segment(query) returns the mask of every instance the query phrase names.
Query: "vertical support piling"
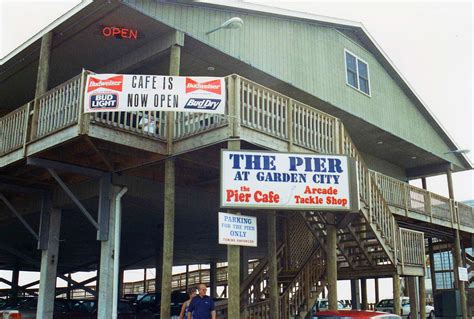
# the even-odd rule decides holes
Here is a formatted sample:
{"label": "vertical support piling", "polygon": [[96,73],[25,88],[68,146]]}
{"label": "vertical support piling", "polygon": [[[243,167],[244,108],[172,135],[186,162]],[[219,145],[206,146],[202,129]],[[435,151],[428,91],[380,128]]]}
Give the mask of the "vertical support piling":
{"label": "vertical support piling", "polygon": [[398,273],[395,273],[393,276],[393,291],[394,309],[394,313],[400,315],[401,313],[401,300],[400,277]]}
{"label": "vertical support piling", "polygon": [[362,310],[368,310],[368,305],[367,286],[367,280],[366,278],[362,278],[360,279],[361,287],[361,300],[362,298],[361,306]]}
{"label": "vertical support piling", "polygon": [[[174,234],[175,212],[175,159],[171,157],[173,153],[174,121],[174,116],[173,112],[168,112],[166,117],[167,121],[167,145],[168,157],[165,161],[165,175],[164,206],[163,237],[163,257],[162,266],[161,299],[161,310],[160,312],[161,318],[170,318],[171,290],[172,272],[174,249]],[[169,76],[178,76],[180,72],[181,47],[176,44],[171,46],[170,51],[170,55]]]}
{"label": "vertical support piling", "polygon": [[40,280],[36,317],[43,319],[53,319],[55,293],[57,274],[57,269],[61,219],[61,210],[53,208],[50,213],[50,223],[47,249],[42,251],[41,263]]}
{"label": "vertical support piling", "polygon": [[278,284],[277,275],[278,277],[277,256],[277,240],[276,217],[276,211],[272,211],[268,212],[267,221],[267,231],[268,237],[267,242],[269,261],[269,269],[268,267],[269,275],[269,281],[268,286],[270,298],[270,318],[280,318],[280,310],[279,299]]}
{"label": "vertical support piling", "polygon": [[[240,318],[241,314],[240,313],[240,247],[238,246],[228,245],[227,248],[228,270],[228,318],[233,318],[235,319]],[[228,150],[240,150],[240,140],[232,140],[228,142]]]}
{"label": "vertical support piling", "polygon": [[337,306],[338,302],[337,297],[337,229],[335,223],[335,217],[331,213],[328,219],[327,232],[327,257],[328,291],[328,296],[329,310],[337,310]]}

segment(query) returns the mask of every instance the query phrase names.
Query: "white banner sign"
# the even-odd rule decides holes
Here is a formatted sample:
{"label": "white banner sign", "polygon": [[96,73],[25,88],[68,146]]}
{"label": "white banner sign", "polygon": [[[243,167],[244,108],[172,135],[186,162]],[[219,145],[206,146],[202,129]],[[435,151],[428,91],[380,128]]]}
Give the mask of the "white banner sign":
{"label": "white banner sign", "polygon": [[469,280],[468,272],[467,268],[463,267],[458,267],[459,279],[461,281],[463,281],[468,282]]}
{"label": "white banner sign", "polygon": [[225,114],[226,92],[224,78],[208,77],[191,77],[144,75],[98,74],[87,76],[84,103],[84,112],[89,113],[93,112],[138,111],[184,111],[189,112]]}
{"label": "white banner sign", "polygon": [[219,231],[219,244],[245,246],[257,247],[257,218],[251,216],[237,215],[220,212],[218,213]]}
{"label": "white banner sign", "polygon": [[242,151],[230,151],[226,150],[221,152],[221,207],[236,208],[293,209],[308,209],[354,211],[358,211],[358,203],[357,180],[355,162],[344,156],[264,152]]}

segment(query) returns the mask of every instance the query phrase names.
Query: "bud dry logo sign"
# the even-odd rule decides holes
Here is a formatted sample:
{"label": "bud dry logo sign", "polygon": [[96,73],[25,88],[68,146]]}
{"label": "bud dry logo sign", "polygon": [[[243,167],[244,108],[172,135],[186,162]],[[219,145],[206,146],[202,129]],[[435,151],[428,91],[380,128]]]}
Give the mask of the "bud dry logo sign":
{"label": "bud dry logo sign", "polygon": [[183,111],[187,112],[225,114],[225,83],[224,78],[204,77],[181,77],[173,76],[139,75],[96,74],[87,76],[85,96],[84,112],[102,112],[119,111],[123,112],[146,111]]}
{"label": "bud dry logo sign", "polygon": [[[215,80],[204,82],[199,83],[191,78],[186,78],[186,93],[189,93],[197,91],[206,92],[212,93],[216,95],[220,95],[222,87],[221,85],[221,81]],[[185,105],[185,109],[206,110],[216,110],[222,102],[222,99],[202,98],[190,98]]]}

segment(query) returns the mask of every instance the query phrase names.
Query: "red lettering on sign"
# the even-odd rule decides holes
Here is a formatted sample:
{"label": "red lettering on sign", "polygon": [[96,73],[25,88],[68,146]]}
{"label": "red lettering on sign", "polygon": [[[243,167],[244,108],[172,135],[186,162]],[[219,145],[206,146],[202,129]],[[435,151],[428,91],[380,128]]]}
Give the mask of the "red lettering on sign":
{"label": "red lettering on sign", "polygon": [[188,93],[199,90],[206,91],[217,94],[221,94],[221,81],[219,80],[214,80],[200,83],[190,78],[186,78],[186,88],[185,92]]}
{"label": "red lettering on sign", "polygon": [[138,30],[134,29],[125,28],[112,26],[106,26],[102,28],[102,35],[106,37],[116,37],[124,39],[137,39],[138,37]]}
{"label": "red lettering on sign", "polygon": [[87,85],[87,91],[88,93],[97,89],[101,88],[108,89],[121,92],[122,91],[123,81],[123,75],[117,75],[119,76],[114,76],[107,79],[99,79],[92,76],[90,77],[88,82]]}

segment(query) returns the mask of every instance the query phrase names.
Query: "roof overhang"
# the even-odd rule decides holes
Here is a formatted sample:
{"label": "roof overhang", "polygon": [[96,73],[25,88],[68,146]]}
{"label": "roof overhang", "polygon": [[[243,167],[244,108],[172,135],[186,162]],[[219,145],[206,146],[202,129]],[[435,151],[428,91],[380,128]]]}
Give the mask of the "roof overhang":
{"label": "roof overhang", "polygon": [[[116,1],[104,1],[85,1],[72,9],[15,50],[1,61],[0,70],[0,112],[14,109],[31,100],[35,84],[41,37],[48,32],[54,32],[50,88],[60,84],[80,73],[83,67],[96,72],[105,65],[142,47],[152,39],[158,39],[175,30]],[[472,169],[472,164],[464,154],[448,154],[441,156],[427,152],[420,146],[413,145],[385,131],[342,111],[315,97],[294,87],[282,79],[277,79],[243,62],[233,58],[206,43],[187,34],[183,51],[182,66],[182,74],[222,76],[233,73],[237,73],[341,118],[350,131],[364,137],[355,141],[362,151],[373,154],[411,172],[410,176],[419,176],[414,171],[418,167],[444,167],[456,158],[464,165],[453,167],[456,171]],[[245,3],[198,1],[199,4],[233,8],[239,10],[249,10],[272,15],[282,15],[298,19],[331,25],[346,32],[354,32],[379,59],[410,96],[417,101],[416,105],[452,149],[458,149],[458,147],[399,73],[385,54],[360,23]],[[118,41],[114,39],[105,39],[100,36],[99,26],[104,24],[113,25],[140,25],[140,30],[145,36],[134,42]],[[168,57],[164,55],[150,60],[145,64],[131,71],[140,73],[166,74]],[[219,66],[211,73],[206,67],[211,66]],[[438,174],[444,172],[436,170],[429,174]],[[372,145],[378,145],[377,150]]]}

